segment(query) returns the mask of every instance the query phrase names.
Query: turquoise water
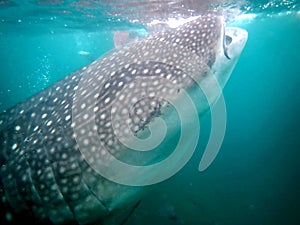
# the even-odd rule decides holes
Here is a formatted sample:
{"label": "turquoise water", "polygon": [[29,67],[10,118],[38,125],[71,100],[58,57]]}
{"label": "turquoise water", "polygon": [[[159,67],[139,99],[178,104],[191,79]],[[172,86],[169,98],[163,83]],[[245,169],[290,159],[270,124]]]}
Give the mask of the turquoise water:
{"label": "turquoise water", "polygon": [[[126,225],[173,225],[177,224],[200,225],[300,225],[300,115],[300,56],[300,16],[296,12],[288,13],[286,9],[263,12],[260,6],[256,11],[261,13],[254,19],[235,22],[239,26],[246,29],[249,34],[248,42],[232,75],[224,90],[224,94],[227,108],[227,124],[226,135],[220,152],[213,164],[205,172],[199,173],[197,169],[209,132],[209,116],[203,119],[203,128],[198,149],[191,160],[177,175],[166,181],[152,187],[153,189],[129,219]],[[114,47],[113,42],[113,30],[124,29],[121,22],[113,25],[112,29],[72,29],[57,27],[42,29],[16,21],[13,25],[2,24],[0,32],[0,107],[2,111],[29,97],[75,70],[89,63]],[[140,27],[133,27],[129,29],[140,29]],[[17,19],[23,21],[21,17]]]}

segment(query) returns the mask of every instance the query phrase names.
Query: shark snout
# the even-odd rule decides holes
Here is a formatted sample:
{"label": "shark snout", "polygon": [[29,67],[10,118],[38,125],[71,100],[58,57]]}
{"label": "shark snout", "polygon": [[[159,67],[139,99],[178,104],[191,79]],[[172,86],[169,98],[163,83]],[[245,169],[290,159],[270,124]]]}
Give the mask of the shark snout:
{"label": "shark snout", "polygon": [[225,33],[223,41],[224,51],[225,56],[229,59],[239,56],[243,49],[247,41],[248,37],[248,32],[245,30],[240,28],[234,27],[226,27],[225,29]]}

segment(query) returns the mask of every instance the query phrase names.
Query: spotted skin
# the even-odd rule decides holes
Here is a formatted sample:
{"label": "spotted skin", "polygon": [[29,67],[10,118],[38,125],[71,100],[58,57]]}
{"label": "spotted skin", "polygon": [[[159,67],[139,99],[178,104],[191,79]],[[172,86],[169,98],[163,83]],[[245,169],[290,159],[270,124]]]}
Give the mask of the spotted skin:
{"label": "spotted skin", "polygon": [[[129,204],[137,199],[140,188],[117,184],[104,178],[91,168],[82,155],[76,141],[81,141],[90,151],[90,158],[94,160],[103,157],[101,148],[106,148],[117,157],[134,163],[139,162],[146,164],[152,162],[153,158],[134,158],[123,153],[124,147],[115,134],[125,137],[127,133],[141,134],[154,119],[165,114],[169,104],[164,97],[169,96],[174,99],[178,97],[181,91],[192,87],[196,80],[203,80],[216,61],[216,49],[219,45],[222,34],[223,22],[220,17],[210,15],[201,17],[178,28],[165,31],[113,52],[72,74],[24,102],[0,114],[0,171],[2,202],[9,207],[5,212],[13,214],[18,213],[27,213],[42,221],[46,221],[56,224],[76,223],[81,224],[104,224],[120,212],[115,209],[127,208]],[[88,131],[85,127],[90,121],[95,121],[95,129],[103,146],[98,146],[94,136],[88,135]],[[73,127],[78,127],[84,138],[76,137]],[[93,115],[83,113],[87,108],[92,109]],[[115,118],[116,124],[114,128],[111,119]],[[193,56],[201,61],[193,61]],[[74,108],[74,101],[79,107]]]}

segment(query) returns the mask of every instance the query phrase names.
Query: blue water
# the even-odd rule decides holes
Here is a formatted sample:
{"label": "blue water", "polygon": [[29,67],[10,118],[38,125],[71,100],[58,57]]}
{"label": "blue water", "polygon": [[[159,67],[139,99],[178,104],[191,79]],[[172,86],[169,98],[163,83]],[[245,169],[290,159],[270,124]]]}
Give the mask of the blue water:
{"label": "blue water", "polygon": [[[209,116],[203,119],[203,128],[198,149],[191,160],[177,175],[162,183],[155,185],[150,193],[132,215],[126,225],[176,225],[181,224],[192,225],[300,225],[300,105],[300,17],[295,10],[289,14],[287,10],[263,11],[261,7],[256,10],[260,15],[252,20],[243,20],[234,23],[248,31],[249,37],[247,44],[233,73],[224,90],[227,113],[227,126],[225,139],[219,154],[213,163],[206,171],[199,173],[197,169],[209,132]],[[29,97],[70,73],[89,63],[114,47],[113,42],[113,30],[122,29],[121,23],[110,29],[74,29],[58,27],[43,29],[32,27],[28,30],[22,27],[22,21],[12,24],[1,24],[0,29],[0,112]],[[266,1],[256,3],[262,6]]]}

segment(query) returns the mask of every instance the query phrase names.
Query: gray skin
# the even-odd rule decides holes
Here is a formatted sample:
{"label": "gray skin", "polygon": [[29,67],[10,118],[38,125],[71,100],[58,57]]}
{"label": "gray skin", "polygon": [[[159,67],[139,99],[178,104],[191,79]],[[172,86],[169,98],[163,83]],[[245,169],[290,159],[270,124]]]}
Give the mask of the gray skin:
{"label": "gray skin", "polygon": [[[197,18],[175,29],[171,29],[111,52],[82,69],[77,71],[31,98],[0,114],[0,172],[2,203],[7,207],[5,216],[23,214],[32,215],[40,221],[49,221],[54,224],[122,224],[138,201],[145,188],[139,185],[126,185],[103,176],[93,166],[93,162],[101,161],[108,172],[113,163],[105,157],[105,150],[128,164],[146,165],[157,162],[171,153],[173,147],[171,143],[181,127],[172,120],[167,140],[151,154],[134,153],[119,140],[128,141],[134,145],[134,137],[147,136],[149,126],[159,118],[168,119],[173,117],[170,101],[177,101],[184,90],[193,95],[198,115],[201,116],[218,97],[213,87],[210,90],[208,104],[198,100],[194,90],[199,81],[209,88],[210,76],[215,75],[223,88],[231,72],[245,43],[240,44],[238,49],[231,47],[235,37],[225,39],[226,32],[222,16],[206,15]],[[232,29],[227,35],[236,35]],[[131,177],[130,170],[126,176]],[[148,177],[148,173],[140,176]],[[158,174],[150,174],[154,177]]]}

